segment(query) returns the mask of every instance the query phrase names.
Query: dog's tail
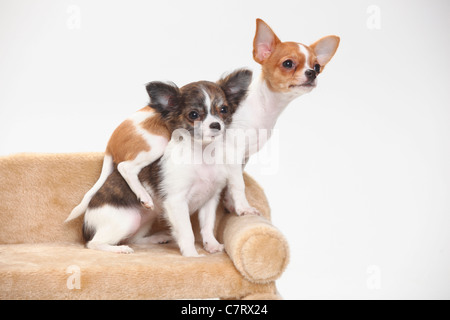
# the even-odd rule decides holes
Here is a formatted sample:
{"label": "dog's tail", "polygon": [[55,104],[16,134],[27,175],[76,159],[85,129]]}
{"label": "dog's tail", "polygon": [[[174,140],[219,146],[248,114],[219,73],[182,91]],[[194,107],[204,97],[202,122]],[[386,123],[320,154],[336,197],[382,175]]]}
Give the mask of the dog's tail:
{"label": "dog's tail", "polygon": [[68,217],[64,222],[68,222],[72,220],[85,213],[92,198],[95,194],[102,186],[108,177],[113,171],[114,167],[112,155],[105,155],[102,168],[101,174],[99,178],[92,188],[86,193],[82,200],[80,204],[73,209]]}

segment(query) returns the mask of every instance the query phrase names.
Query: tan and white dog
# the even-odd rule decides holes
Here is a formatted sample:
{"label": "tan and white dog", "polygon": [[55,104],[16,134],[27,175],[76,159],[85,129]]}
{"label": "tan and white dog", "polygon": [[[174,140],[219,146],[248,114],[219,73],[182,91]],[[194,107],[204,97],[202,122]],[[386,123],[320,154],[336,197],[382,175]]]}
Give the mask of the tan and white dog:
{"label": "tan and white dog", "polygon": [[249,157],[260,150],[270,137],[278,118],[290,102],[304,94],[313,90],[317,84],[317,78],[334,55],[339,45],[340,38],[333,35],[324,37],[310,45],[293,42],[282,42],[267,24],[261,19],[256,20],[256,32],[253,43],[253,59],[263,67],[260,76],[255,76],[249,90],[247,98],[243,101],[233,117],[233,121],[228,132],[246,136],[242,138],[247,142],[240,145],[245,147],[234,151],[241,156],[243,166],[234,166],[232,170],[236,177],[233,184],[229,183],[225,199],[225,207],[230,211],[235,211],[238,215],[251,213],[258,214],[255,210],[248,205],[244,192],[245,188],[242,176],[242,171]]}

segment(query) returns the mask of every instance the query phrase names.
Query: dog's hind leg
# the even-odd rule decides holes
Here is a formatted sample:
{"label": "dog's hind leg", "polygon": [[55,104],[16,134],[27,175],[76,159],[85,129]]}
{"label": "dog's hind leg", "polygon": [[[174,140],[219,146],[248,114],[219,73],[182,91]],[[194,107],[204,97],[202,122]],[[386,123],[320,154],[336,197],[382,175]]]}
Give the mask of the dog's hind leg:
{"label": "dog's hind leg", "polygon": [[87,242],[86,246],[91,249],[119,253],[131,253],[134,251],[129,246],[117,244],[122,243],[134,235],[140,227],[141,221],[141,216],[139,213],[139,209],[133,208],[119,208],[107,205],[98,208],[90,209],[86,212],[84,228],[85,239]]}

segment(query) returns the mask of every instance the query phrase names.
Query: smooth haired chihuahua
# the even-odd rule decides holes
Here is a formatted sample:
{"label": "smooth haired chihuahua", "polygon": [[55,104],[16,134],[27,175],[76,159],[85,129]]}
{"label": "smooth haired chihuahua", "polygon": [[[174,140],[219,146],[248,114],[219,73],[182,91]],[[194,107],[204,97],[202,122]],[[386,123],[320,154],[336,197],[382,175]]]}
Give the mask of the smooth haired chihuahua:
{"label": "smooth haired chihuahua", "polygon": [[244,135],[247,142],[244,147],[237,150],[244,165],[237,165],[233,167],[234,183],[229,183],[225,197],[225,207],[230,211],[235,211],[238,215],[251,213],[252,214],[259,214],[255,209],[250,207],[245,197],[245,188],[242,171],[249,157],[260,150],[270,137],[277,120],[280,115],[291,101],[300,96],[311,91],[316,87],[318,78],[323,72],[325,67],[334,55],[338,47],[340,41],[339,37],[332,35],[324,37],[310,45],[293,42],[282,42],[268,25],[262,19],[256,19],[256,32],[253,42],[253,59],[262,66],[262,71],[259,77],[254,77],[247,96],[233,116],[233,121],[228,131],[233,132],[237,135]]}

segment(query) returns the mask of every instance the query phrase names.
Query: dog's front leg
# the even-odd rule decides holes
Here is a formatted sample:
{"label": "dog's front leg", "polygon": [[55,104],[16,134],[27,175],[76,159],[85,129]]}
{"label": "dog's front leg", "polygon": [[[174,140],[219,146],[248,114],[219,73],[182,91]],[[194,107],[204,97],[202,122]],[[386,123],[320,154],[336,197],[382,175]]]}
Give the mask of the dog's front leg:
{"label": "dog's front leg", "polygon": [[221,252],[224,250],[224,245],[219,243],[215,237],[214,234],[215,220],[217,207],[220,197],[220,192],[219,192],[201,208],[198,215],[200,224],[202,238],[203,240],[204,249],[210,253]]}
{"label": "dog's front leg", "polygon": [[226,194],[225,197],[225,205],[228,210],[231,201],[234,205],[234,209],[238,216],[245,215],[262,215],[257,209],[253,207],[249,204],[245,194],[245,183],[243,177],[243,166],[240,164],[230,164],[229,167],[229,176]]}
{"label": "dog's front leg", "polygon": [[177,196],[175,197],[168,197],[164,202],[164,206],[166,215],[169,221],[172,228],[172,233],[173,237],[177,243],[183,256],[192,257],[200,257],[195,247],[195,239],[190,219],[188,203],[186,201],[184,197]]}

